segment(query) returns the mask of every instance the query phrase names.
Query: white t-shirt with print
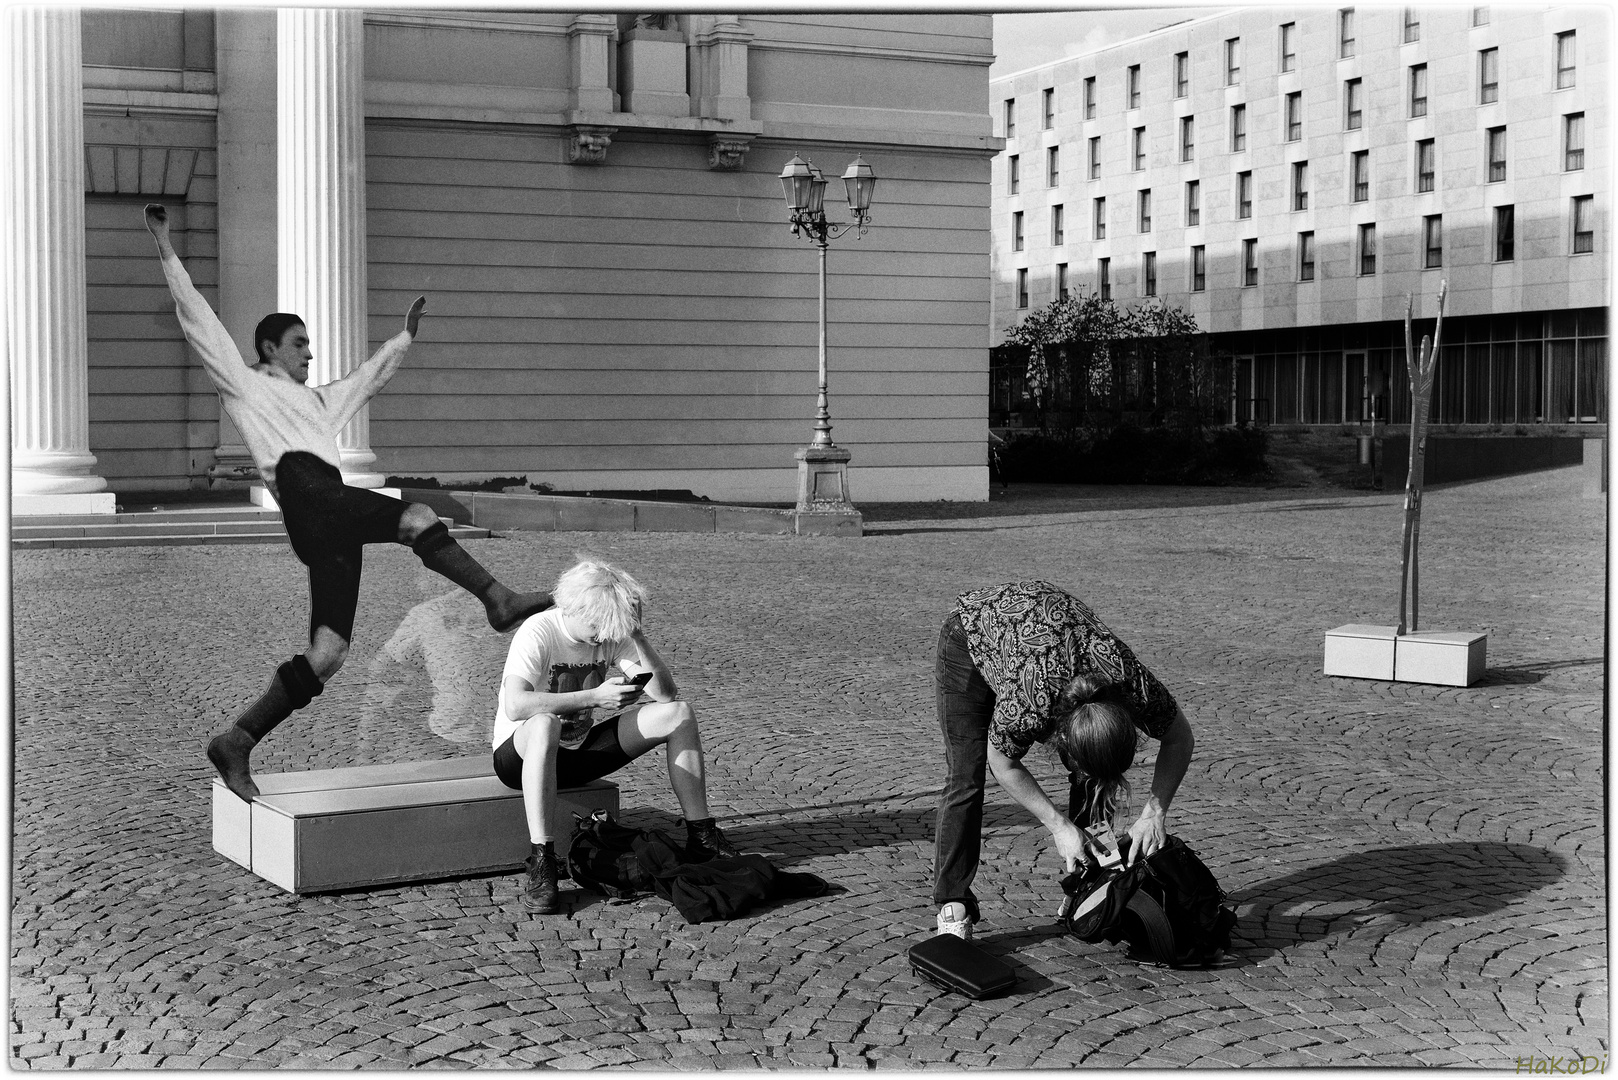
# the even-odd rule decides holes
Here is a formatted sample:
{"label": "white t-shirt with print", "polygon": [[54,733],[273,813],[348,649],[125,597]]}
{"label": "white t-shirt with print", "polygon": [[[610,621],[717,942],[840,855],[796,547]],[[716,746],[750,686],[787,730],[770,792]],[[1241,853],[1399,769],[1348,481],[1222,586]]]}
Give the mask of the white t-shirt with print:
{"label": "white t-shirt with print", "polygon": [[[603,640],[599,645],[575,638],[566,631],[561,613],[554,607],[528,618],[517,631],[509,648],[501,683],[513,676],[526,680],[537,692],[568,693],[597,687],[605,680],[609,666],[617,666],[628,675],[647,670],[639,661],[639,650],[629,640]],[[572,749],[582,743],[594,724],[622,710],[587,708],[576,712],[559,714],[563,720],[561,745]],[[507,715],[503,704],[497,709],[492,744],[496,749],[516,730],[518,723]]]}

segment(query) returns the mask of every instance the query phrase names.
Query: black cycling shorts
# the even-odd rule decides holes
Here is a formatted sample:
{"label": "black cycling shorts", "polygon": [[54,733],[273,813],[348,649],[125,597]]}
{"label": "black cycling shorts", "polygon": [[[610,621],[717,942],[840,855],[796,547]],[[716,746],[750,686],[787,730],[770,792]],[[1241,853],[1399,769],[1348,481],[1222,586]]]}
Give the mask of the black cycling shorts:
{"label": "black cycling shorts", "polygon": [[[595,725],[577,749],[559,748],[557,754],[557,790],[577,787],[615,772],[633,759],[623,749],[618,736],[618,723],[625,718],[621,715]],[[509,788],[521,790],[522,757],[514,747],[514,733],[493,752],[494,773]]]}
{"label": "black cycling shorts", "polygon": [[400,520],[409,503],[376,492],[344,485],[339,469],[311,453],[295,450],[283,455],[275,467],[276,497],[294,553],[308,567],[311,605],[309,630],[311,641],[316,628],[324,625],[350,642],[360,587],[363,544],[397,543]]}

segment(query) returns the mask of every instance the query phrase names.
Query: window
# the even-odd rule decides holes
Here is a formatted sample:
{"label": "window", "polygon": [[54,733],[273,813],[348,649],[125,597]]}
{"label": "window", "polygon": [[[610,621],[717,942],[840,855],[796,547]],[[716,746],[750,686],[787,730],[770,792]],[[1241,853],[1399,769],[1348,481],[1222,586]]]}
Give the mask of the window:
{"label": "window", "polygon": [[1058,263],[1056,267],[1055,283],[1056,287],[1056,298],[1061,301],[1069,297],[1068,274],[1068,263]]}
{"label": "window", "polygon": [[1424,218],[1424,268],[1442,268],[1442,224],[1441,215],[1429,215]]}
{"label": "window", "polygon": [[1096,115],[1096,78],[1092,76],[1084,79],[1084,97],[1085,119],[1094,119]]}
{"label": "window", "polygon": [[1015,99],[1005,99],[1004,104],[1004,137],[1009,139],[1015,135],[1016,122],[1015,113]]}
{"label": "window", "polygon": [[1111,300],[1110,267],[1110,258],[1099,258],[1097,264],[1097,277],[1099,298],[1103,300]]}
{"label": "window", "polygon": [[1374,224],[1361,224],[1358,231],[1359,275],[1374,275],[1376,271],[1376,237]]}
{"label": "window", "polygon": [[1293,193],[1293,211],[1299,211],[1308,210],[1308,162],[1294,162],[1292,169]]}
{"label": "window", "polygon": [[1043,127],[1048,130],[1054,127],[1055,111],[1055,88],[1045,88],[1043,92],[1042,105]]}
{"label": "window", "polygon": [[1181,52],[1176,54],[1174,60],[1175,98],[1183,98],[1188,96],[1189,86],[1189,52]]}
{"label": "window", "polygon": [[1486,139],[1488,163],[1488,183],[1500,182],[1506,179],[1507,166],[1506,159],[1506,128],[1501,126],[1488,129]]}
{"label": "window", "polygon": [[1573,215],[1573,253],[1593,253],[1593,195],[1575,196],[1572,201]]}
{"label": "window", "polygon": [[1280,71],[1285,72],[1294,70],[1296,65],[1296,57],[1294,44],[1295,32],[1295,23],[1289,23],[1280,25],[1280,44],[1281,58]]}
{"label": "window", "polygon": [[1231,111],[1231,152],[1243,152],[1246,148],[1246,104],[1233,105]]}
{"label": "window", "polygon": [[1418,64],[1410,67],[1410,108],[1409,115],[1413,118],[1427,115],[1427,64]]}
{"label": "window", "polygon": [[1089,138],[1089,179],[1099,179],[1101,168],[1100,145],[1101,140],[1099,136]]}
{"label": "window", "polygon": [[1143,189],[1138,192],[1138,232],[1147,233],[1152,230],[1152,194],[1150,189]]}
{"label": "window", "polygon": [[1052,207],[1051,230],[1051,242],[1053,246],[1061,246],[1065,243],[1064,206],[1061,204],[1057,204]]}
{"label": "window", "polygon": [[1237,219],[1248,219],[1252,217],[1252,171],[1244,171],[1237,174]]}
{"label": "window", "polygon": [[1140,79],[1141,71],[1140,64],[1128,66],[1127,75],[1128,109],[1134,109],[1139,108],[1141,103]]}
{"label": "window", "polygon": [[1490,48],[1479,51],[1479,69],[1480,87],[1479,100],[1481,104],[1494,103],[1498,97],[1498,48]]}
{"label": "window", "polygon": [[1427,139],[1416,142],[1416,154],[1417,192],[1433,192],[1435,185],[1435,155],[1434,140]]}
{"label": "window", "polygon": [[1403,32],[1402,42],[1407,43],[1419,41],[1421,33],[1421,26],[1419,17],[1413,8],[1406,7],[1404,11]]}
{"label": "window", "polygon": [[1054,146],[1047,148],[1047,186],[1054,187],[1058,185],[1060,174],[1059,147]]}
{"label": "window", "polygon": [[1180,126],[1180,161],[1185,162],[1193,161],[1194,156],[1194,117],[1181,117]]}
{"label": "window", "polygon": [[1020,251],[1024,249],[1024,214],[1021,210],[1012,214],[1012,229],[1013,251]]}
{"label": "window", "polygon": [[1345,126],[1346,130],[1360,130],[1363,125],[1363,93],[1362,80],[1358,78],[1348,80],[1345,84],[1345,95],[1346,115]]}
{"label": "window", "polygon": [[1339,10],[1339,58],[1346,58],[1355,55],[1356,49],[1355,24],[1355,9],[1351,7]]}
{"label": "window", "polygon": [[1490,21],[1490,10],[1488,6],[1474,6],[1472,9],[1472,26],[1476,27],[1481,26],[1489,25]]}
{"label": "window", "polygon": [[1286,133],[1286,141],[1299,141],[1302,137],[1302,120],[1301,91],[1287,93],[1285,101]]}
{"label": "window", "polygon": [[1187,227],[1199,226],[1200,222],[1200,181],[1194,180],[1186,183],[1186,196],[1185,223]]}
{"label": "window", "polygon": [[1584,112],[1578,112],[1564,116],[1563,132],[1564,150],[1564,170],[1569,171],[1582,170],[1584,166]]}
{"label": "window", "polygon": [[1133,170],[1138,171],[1144,170],[1146,166],[1145,133],[1145,127],[1136,127],[1133,132]]}
{"label": "window", "polygon": [[1019,268],[1016,273],[1016,307],[1026,309],[1029,305],[1028,282],[1028,272],[1026,268]]}
{"label": "window", "polygon": [[1574,31],[1567,31],[1556,35],[1556,89],[1572,88],[1576,83],[1576,39]]}
{"label": "window", "polygon": [[1142,272],[1143,296],[1157,296],[1157,268],[1155,252],[1144,252],[1142,258]]}
{"label": "window", "polygon": [[1225,53],[1226,85],[1234,85],[1240,78],[1240,37],[1225,40]]}
{"label": "window", "polygon": [[1496,206],[1494,213],[1494,260],[1498,262],[1512,261],[1514,257],[1514,206]]}
{"label": "window", "polygon": [[1315,236],[1313,231],[1307,231],[1299,233],[1299,281],[1315,281]]}
{"label": "window", "polygon": [[1020,186],[1020,155],[1013,155],[1008,158],[1008,168],[1007,181],[1009,194],[1017,194]]}
{"label": "window", "polygon": [[1368,162],[1369,150],[1355,151],[1351,156],[1351,198],[1353,202],[1364,202],[1369,200],[1369,167]]}
{"label": "window", "polygon": [[1093,239],[1098,240],[1106,239],[1106,199],[1102,197],[1094,199],[1093,210]]}
{"label": "window", "polygon": [[1257,239],[1244,239],[1243,244],[1242,275],[1242,287],[1256,286],[1258,282],[1257,247]]}
{"label": "window", "polygon": [[1196,245],[1191,248],[1191,290],[1195,292],[1205,291],[1206,286],[1206,251],[1204,245]]}

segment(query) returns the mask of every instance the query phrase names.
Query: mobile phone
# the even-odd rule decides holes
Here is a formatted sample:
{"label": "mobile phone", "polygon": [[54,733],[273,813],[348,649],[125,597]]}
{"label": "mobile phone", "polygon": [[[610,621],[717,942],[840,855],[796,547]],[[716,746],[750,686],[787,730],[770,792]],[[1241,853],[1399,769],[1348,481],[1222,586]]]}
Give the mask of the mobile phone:
{"label": "mobile phone", "polygon": [[650,671],[646,671],[626,678],[626,682],[630,685],[640,688],[645,687],[653,678],[656,672]]}

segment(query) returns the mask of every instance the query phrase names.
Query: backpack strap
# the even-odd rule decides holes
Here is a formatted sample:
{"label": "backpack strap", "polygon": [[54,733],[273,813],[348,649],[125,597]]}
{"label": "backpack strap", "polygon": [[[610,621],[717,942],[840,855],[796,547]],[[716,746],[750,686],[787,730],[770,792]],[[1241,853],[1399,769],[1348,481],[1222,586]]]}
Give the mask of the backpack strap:
{"label": "backpack strap", "polygon": [[1174,936],[1171,926],[1161,905],[1143,889],[1137,889],[1130,897],[1126,910],[1135,914],[1144,929],[1150,949],[1158,963],[1172,965],[1175,958]]}

